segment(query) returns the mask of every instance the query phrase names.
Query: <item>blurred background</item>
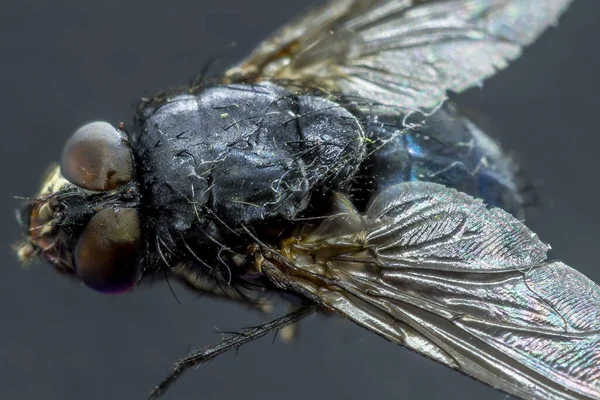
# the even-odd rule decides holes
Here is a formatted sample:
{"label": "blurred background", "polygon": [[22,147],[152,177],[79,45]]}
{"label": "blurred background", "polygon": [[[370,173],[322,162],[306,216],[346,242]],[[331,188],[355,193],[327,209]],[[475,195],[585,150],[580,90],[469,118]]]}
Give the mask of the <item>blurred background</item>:
{"label": "blurred background", "polygon": [[[4,4],[0,22],[0,109],[2,123],[0,160],[4,183],[1,200],[0,337],[0,399],[141,399],[169,370],[171,364],[190,349],[216,343],[221,338],[214,328],[231,331],[264,321],[272,316],[262,316],[234,304],[200,298],[175,285],[180,306],[165,284],[157,284],[117,298],[100,295],[55,274],[49,266],[39,263],[26,270],[19,266],[10,246],[21,237],[13,212],[19,203],[12,197],[36,192],[46,166],[58,158],[64,142],[78,126],[93,119],[130,122],[137,99],[173,85],[185,84],[207,61],[235,41],[239,46],[225,53],[221,69],[246,54],[262,38],[314,1],[281,2],[277,0],[163,1],[147,0],[98,2],[30,0]],[[475,89],[457,98],[458,103],[482,117],[491,134],[520,157],[536,182],[545,205],[529,214],[527,224],[554,248],[550,254],[600,282],[598,251],[600,232],[600,209],[598,203],[600,72],[600,8],[594,0],[578,0],[561,20],[558,29],[551,29],[511,67],[485,83],[483,90]],[[249,398],[274,399],[339,398],[418,399],[454,398],[469,399],[504,399],[505,395],[382,339],[339,318],[319,316],[302,321],[296,343],[286,344],[266,338],[223,356],[184,376],[166,399],[226,399]]]}

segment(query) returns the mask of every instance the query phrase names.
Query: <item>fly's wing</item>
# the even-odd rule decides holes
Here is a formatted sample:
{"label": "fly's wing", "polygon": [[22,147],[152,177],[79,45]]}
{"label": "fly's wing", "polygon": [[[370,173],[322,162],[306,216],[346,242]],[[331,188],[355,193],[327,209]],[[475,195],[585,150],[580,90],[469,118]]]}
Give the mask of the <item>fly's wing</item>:
{"label": "fly's wing", "polygon": [[600,288],[581,273],[560,262],[546,262],[547,247],[519,221],[500,209],[487,209],[481,201],[440,185],[421,182],[409,182],[390,187],[376,198],[365,213],[347,212],[327,218],[318,228],[298,238],[285,241],[278,258],[263,271],[280,286],[299,292],[383,336],[508,393],[527,399],[600,399]]}
{"label": "fly's wing", "polygon": [[435,108],[445,100],[447,91],[459,92],[479,84],[520,55],[522,47],[531,43],[550,25],[554,24],[572,0],[331,0],[285,26],[258,46],[248,58],[227,72],[225,78],[226,82],[250,82],[260,80],[287,80],[301,86],[311,86],[366,100],[371,104],[387,105],[412,111]]}

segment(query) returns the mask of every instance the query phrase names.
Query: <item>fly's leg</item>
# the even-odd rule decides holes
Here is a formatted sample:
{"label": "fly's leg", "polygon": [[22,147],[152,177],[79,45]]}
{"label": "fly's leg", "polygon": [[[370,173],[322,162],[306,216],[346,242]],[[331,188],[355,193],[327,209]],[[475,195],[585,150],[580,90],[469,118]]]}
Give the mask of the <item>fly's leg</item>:
{"label": "fly's leg", "polygon": [[175,364],[171,373],[158,385],[154,389],[148,397],[148,400],[157,399],[163,396],[170,386],[176,382],[179,377],[189,369],[211,360],[221,354],[262,337],[274,330],[278,330],[295,323],[315,312],[317,306],[313,305],[305,305],[290,313],[258,326],[247,328],[237,334],[228,336],[215,345],[196,350],[186,357]]}

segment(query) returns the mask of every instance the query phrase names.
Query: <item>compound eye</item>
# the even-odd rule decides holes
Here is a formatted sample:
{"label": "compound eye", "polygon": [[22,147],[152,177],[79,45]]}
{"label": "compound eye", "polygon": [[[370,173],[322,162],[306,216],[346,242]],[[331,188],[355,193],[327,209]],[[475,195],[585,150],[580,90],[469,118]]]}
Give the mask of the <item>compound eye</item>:
{"label": "compound eye", "polygon": [[95,214],[84,229],[77,242],[74,255],[75,268],[79,277],[89,287],[102,293],[122,293],[134,286],[139,276],[139,258],[141,246],[141,232],[138,211],[130,208],[106,208]]}
{"label": "compound eye", "polygon": [[92,122],[78,129],[67,142],[63,151],[60,165],[63,176],[72,183],[82,188],[93,191],[104,191],[113,190],[129,182],[133,177],[133,156],[125,133],[104,122]]}

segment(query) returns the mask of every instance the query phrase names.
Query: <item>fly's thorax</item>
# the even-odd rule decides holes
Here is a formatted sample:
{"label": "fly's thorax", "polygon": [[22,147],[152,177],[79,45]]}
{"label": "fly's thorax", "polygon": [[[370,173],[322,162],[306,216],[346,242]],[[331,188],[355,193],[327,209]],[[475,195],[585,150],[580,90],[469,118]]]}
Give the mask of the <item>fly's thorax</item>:
{"label": "fly's thorax", "polygon": [[207,87],[198,92],[180,91],[143,102],[138,110],[132,142],[132,148],[140,166],[140,183],[147,212],[152,214],[156,222],[156,237],[169,246],[194,234],[194,240],[218,241],[245,226],[264,223],[271,220],[288,221],[319,204],[321,197],[349,183],[365,155],[364,138],[360,125],[349,111],[332,100],[305,94],[292,93],[272,83],[258,85],[226,85]]}
{"label": "fly's thorax", "polygon": [[39,254],[47,260],[60,272],[74,276],[98,291],[112,293],[125,291],[134,285],[138,278],[141,259],[142,223],[138,208],[139,204],[139,189],[134,175],[135,166],[127,135],[124,131],[104,122],[93,122],[78,129],[65,145],[60,164],[53,167],[47,176],[38,194],[27,202],[21,212],[20,220],[27,234],[27,240],[18,247],[18,256],[24,262]]}

